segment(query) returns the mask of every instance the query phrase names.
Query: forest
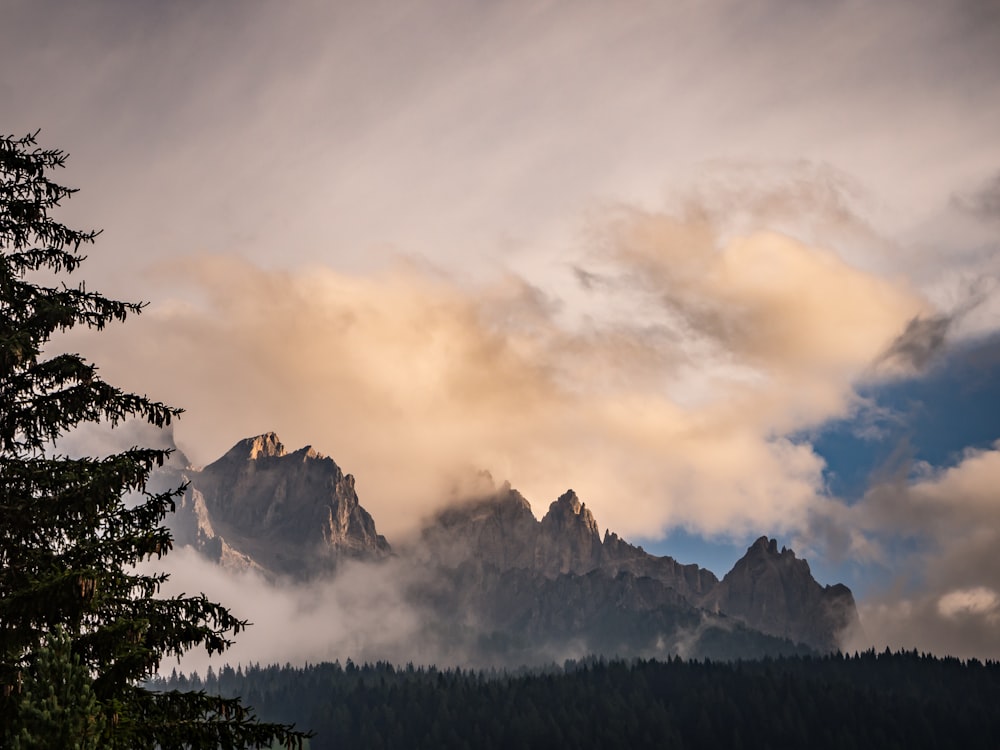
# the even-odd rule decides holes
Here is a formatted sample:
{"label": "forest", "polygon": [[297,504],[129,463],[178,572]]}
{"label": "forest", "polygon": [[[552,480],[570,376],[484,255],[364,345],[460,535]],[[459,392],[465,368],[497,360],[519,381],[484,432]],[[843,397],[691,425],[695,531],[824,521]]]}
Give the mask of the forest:
{"label": "forest", "polygon": [[615,660],[592,658],[526,671],[477,671],[387,664],[324,663],[304,666],[228,666],[201,676],[174,673],[149,684],[155,691],[194,690],[224,696],[240,696],[265,720],[279,719],[316,732],[308,746],[313,750],[332,748],[445,748],[487,750],[491,748],[740,748],[747,750],[809,747],[816,750],[950,748],[995,750],[1000,744],[1000,663],[939,657],[915,652],[868,651],[851,655],[799,656],[753,661]]}

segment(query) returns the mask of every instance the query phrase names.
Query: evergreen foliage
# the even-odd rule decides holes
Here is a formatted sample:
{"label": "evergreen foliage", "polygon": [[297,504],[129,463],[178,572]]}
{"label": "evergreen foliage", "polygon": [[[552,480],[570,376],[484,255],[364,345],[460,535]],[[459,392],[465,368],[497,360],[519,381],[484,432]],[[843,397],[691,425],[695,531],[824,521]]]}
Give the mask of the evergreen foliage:
{"label": "evergreen foliage", "polygon": [[[220,699],[201,692],[150,692],[140,683],[154,673],[163,658],[203,646],[210,653],[222,652],[246,623],[204,596],[157,597],[166,575],[141,573],[134,565],[169,552],[173,540],[162,522],[181,490],[153,494],[144,490],[151,469],[163,463],[170,451],[136,447],[108,457],[72,459],[55,453],[54,441],[84,422],[117,424],[127,418],[139,418],[161,428],[182,411],[104,383],[95,366],[76,354],[48,354],[52,335],[81,325],[96,329],[140,312],[143,304],[113,300],[64,281],[85,259],[80,250],[95,240],[97,232],[72,230],[50,218],[49,212],[75,191],[52,182],[47,174],[65,164],[65,152],[38,148],[35,133],[22,138],[0,137],[0,746],[11,746],[17,717],[37,717],[50,710],[80,711],[92,717],[89,693],[78,682],[85,673],[99,709],[96,731],[101,748],[259,747],[277,739],[297,746],[304,735],[284,725],[261,724],[237,698]],[[45,670],[67,670],[76,705],[57,709],[44,685]]]}
{"label": "evergreen foliage", "polygon": [[[654,749],[688,750],[809,748],[813,750],[909,750],[930,749],[995,750],[1000,744],[1000,663],[939,658],[914,652],[867,652],[850,656],[840,654],[728,662],[588,659],[542,670],[510,672],[464,671],[389,665],[321,664],[303,667],[224,667],[203,680],[208,693],[247,695],[263,716],[282,715],[307,724],[315,731],[310,750],[344,748],[505,750],[509,748]],[[168,690],[182,678],[175,675],[154,685]]]}
{"label": "evergreen foliage", "polygon": [[53,747],[68,750],[98,750],[98,741],[100,710],[87,670],[82,666],[77,655],[72,654],[70,639],[60,630],[36,653],[34,668],[26,673],[22,690],[22,695],[10,734],[11,750],[48,750]]}

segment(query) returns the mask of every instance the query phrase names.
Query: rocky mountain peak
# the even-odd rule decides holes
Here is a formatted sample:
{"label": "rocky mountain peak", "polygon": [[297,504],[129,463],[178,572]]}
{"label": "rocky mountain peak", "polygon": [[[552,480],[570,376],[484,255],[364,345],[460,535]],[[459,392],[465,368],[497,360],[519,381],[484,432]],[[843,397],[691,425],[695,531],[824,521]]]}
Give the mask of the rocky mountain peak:
{"label": "rocky mountain peak", "polygon": [[235,444],[219,461],[242,463],[248,461],[254,461],[264,458],[274,458],[286,456],[286,449],[275,432],[269,432],[257,436],[244,439]]}
{"label": "rocky mountain peak", "polygon": [[550,508],[555,507],[563,508],[567,509],[574,514],[579,514],[582,507],[582,504],[573,489],[569,489],[564,493],[551,504]]}
{"label": "rocky mountain peak", "polygon": [[770,539],[766,536],[760,536],[748,549],[748,554],[761,555],[777,555],[777,539]]}
{"label": "rocky mountain peak", "polygon": [[[283,453],[278,457],[283,457],[288,456],[300,463],[305,463],[311,461],[315,461],[336,465],[330,457],[314,449],[313,445],[307,445],[290,453]],[[354,478],[350,475],[345,475],[345,479],[349,479],[353,486]]]}
{"label": "rocky mountain peak", "polygon": [[502,571],[520,569],[551,579],[564,575],[586,575],[596,571],[613,577],[622,573],[655,579],[696,603],[719,581],[711,572],[696,565],[681,565],[671,558],[654,556],[626,542],[609,529],[602,539],[594,516],[572,489],[553,501],[541,521],[536,520],[526,499],[506,482],[500,490],[450,507],[438,513],[422,531],[423,549],[440,564],[453,568],[465,563],[490,566]]}
{"label": "rocky mountain peak", "polygon": [[534,522],[529,503],[519,492],[511,487],[509,482],[505,482],[500,489],[492,491],[484,496],[469,499],[448,507],[438,513],[432,521],[432,525],[466,530],[470,527],[480,525],[491,519],[503,519],[507,525],[513,521],[523,522],[528,520]]}
{"label": "rocky mountain peak", "polygon": [[[187,472],[188,492],[201,498],[200,503],[191,502],[191,510],[202,513],[199,519],[202,529],[208,524],[219,538],[269,572],[306,577],[333,569],[342,558],[379,559],[391,553],[387,540],[376,531],[373,519],[359,503],[353,476],[344,474],[334,461],[307,446],[289,454],[274,431],[241,440],[220,459],[201,470]],[[196,545],[203,534],[193,539]]]}
{"label": "rocky mountain peak", "polygon": [[794,551],[783,547],[779,551],[776,540],[763,536],[754,542],[706,600],[706,605],[740,619],[761,632],[805,643],[822,651],[836,648],[836,635],[853,623],[857,616],[852,594],[846,586],[823,587],[813,578],[807,560],[796,558]]}
{"label": "rocky mountain peak", "polygon": [[569,573],[582,574],[599,567],[601,559],[601,540],[596,521],[591,513],[571,489],[551,504],[548,511],[541,521],[539,541],[536,555],[541,568],[551,574],[564,574]]}
{"label": "rocky mountain peak", "polygon": [[[779,552],[776,539],[770,539],[766,536],[762,536],[755,541],[748,549],[747,554],[749,558],[759,558],[763,559],[772,558],[784,558],[788,560],[797,560],[794,550],[782,546]],[[809,565],[805,560],[801,560],[800,563],[805,564],[807,570]]]}
{"label": "rocky mountain peak", "polygon": [[421,531],[422,550],[438,563],[447,567],[455,567],[469,561],[503,570],[514,568],[530,568],[533,563],[538,524],[526,499],[506,481],[500,489],[446,508],[435,515]]}
{"label": "rocky mountain peak", "polygon": [[579,499],[573,490],[569,489],[555,501],[551,503],[547,514],[542,520],[543,527],[549,526],[557,529],[559,534],[563,534],[571,529],[580,528],[580,533],[588,537],[593,536],[599,544],[600,538],[597,523],[591,511]]}

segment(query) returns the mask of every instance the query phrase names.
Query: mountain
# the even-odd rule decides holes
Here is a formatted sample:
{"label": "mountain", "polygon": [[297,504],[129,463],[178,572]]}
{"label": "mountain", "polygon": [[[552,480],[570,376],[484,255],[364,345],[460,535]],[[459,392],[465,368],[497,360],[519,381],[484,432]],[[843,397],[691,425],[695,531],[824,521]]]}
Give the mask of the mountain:
{"label": "mountain", "polygon": [[377,532],[372,516],[359,504],[353,475],[343,473],[334,461],[307,446],[289,454],[274,432],[240,441],[220,459],[200,470],[189,467],[180,472],[180,479],[189,483],[177,513],[174,529],[178,542],[191,544],[229,568],[253,568],[269,574],[308,578],[334,570],[340,560],[379,560],[392,553],[387,540]]}
{"label": "mountain", "polygon": [[[822,652],[836,649],[838,635],[858,621],[851,590],[841,584],[823,587],[812,577],[808,563],[764,536],[756,541],[721,581],[710,571],[693,564],[684,565],[667,556],[655,556],[607,531],[602,540],[595,517],[571,489],[558,498],[538,522],[525,498],[506,483],[494,493],[442,511],[422,530],[422,550],[425,558],[442,569],[462,571],[451,587],[472,591],[456,601],[489,613],[485,621],[513,623],[514,613],[531,610],[519,627],[549,618],[555,624],[558,618],[540,614],[543,609],[524,602],[523,591],[532,590],[539,601],[563,603],[592,626],[595,602],[585,594],[576,595],[571,589],[601,590],[598,604],[612,599],[619,612],[627,612],[647,622],[658,620],[650,613],[666,606],[674,623],[688,628],[710,624],[731,630],[734,622],[767,636],[803,644]],[[576,634],[607,641],[610,631],[594,627],[576,629]],[[677,613],[686,609],[697,617],[677,620]],[[561,622],[562,632],[574,631]]]}
{"label": "mountain", "polygon": [[682,565],[672,558],[654,556],[626,542],[611,532],[606,532],[602,541],[597,523],[592,513],[571,489],[552,503],[540,522],[534,518],[529,502],[507,482],[495,493],[445,510],[432,519],[421,532],[424,551],[439,564],[452,565],[467,561],[492,565],[501,570],[530,569],[549,577],[565,574],[583,575],[597,569],[611,578],[621,573],[658,580],[692,601],[697,601],[717,586],[718,580],[712,572],[694,565]]}
{"label": "mountain", "polygon": [[552,502],[539,521],[526,498],[506,483],[486,494],[452,505],[428,519],[417,537],[392,550],[357,497],[353,477],[308,446],[289,453],[273,432],[240,441],[220,459],[201,470],[177,463],[166,471],[164,482],[189,482],[172,523],[177,543],[190,544],[223,566],[299,581],[333,575],[342,561],[396,562],[394,583],[403,599],[426,620],[424,629],[442,647],[478,663],[533,663],[589,653],[638,656],[683,655],[728,658],[834,650],[841,632],[858,621],[852,592],[841,584],[823,587],[814,579],[806,561],[762,536],[720,581],[710,570],[646,552],[607,530],[602,537],[595,516],[571,489]]}
{"label": "mountain", "polygon": [[701,600],[702,606],[736,617],[761,632],[809,644],[822,651],[831,651],[837,647],[836,635],[857,624],[858,618],[855,603],[850,589],[842,584],[822,586],[813,578],[807,561],[797,558],[793,551],[783,547],[779,553],[775,540],[760,536],[719,584]]}

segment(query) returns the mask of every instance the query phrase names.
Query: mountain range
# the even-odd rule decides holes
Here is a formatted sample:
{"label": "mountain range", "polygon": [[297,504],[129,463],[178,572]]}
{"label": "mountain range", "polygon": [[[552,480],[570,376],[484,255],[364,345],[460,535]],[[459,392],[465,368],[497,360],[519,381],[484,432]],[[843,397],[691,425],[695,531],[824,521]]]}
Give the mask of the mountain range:
{"label": "mountain range", "polygon": [[822,586],[813,578],[807,562],[763,535],[720,581],[710,570],[649,553],[607,530],[602,537],[593,514],[571,489],[552,502],[539,521],[527,500],[507,483],[454,503],[427,520],[417,536],[393,546],[377,532],[374,519],[360,504],[353,477],[310,446],[288,453],[274,432],[242,440],[214,463],[197,470],[179,452],[156,479],[165,486],[187,483],[171,525],[177,543],[193,546],[203,555],[229,569],[253,570],[270,579],[297,582],[335,579],[344,564],[359,563],[397,576],[406,599],[423,613],[430,634],[466,661],[513,664],[550,661],[555,656],[583,653],[629,656],[664,656],[674,653],[695,657],[734,658],[836,650],[841,634],[859,623],[853,596],[845,585]]}

